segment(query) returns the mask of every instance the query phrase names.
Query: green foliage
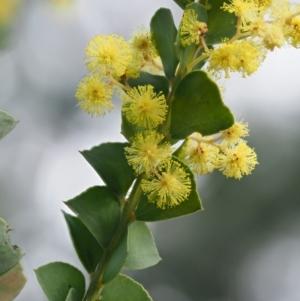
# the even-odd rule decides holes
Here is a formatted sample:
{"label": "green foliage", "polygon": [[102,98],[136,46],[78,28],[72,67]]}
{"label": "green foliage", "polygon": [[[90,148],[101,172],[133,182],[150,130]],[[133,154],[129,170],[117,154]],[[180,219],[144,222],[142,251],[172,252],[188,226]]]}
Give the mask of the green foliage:
{"label": "green foliage", "polygon": [[120,296],[123,301],[153,301],[143,287],[132,279],[124,275],[121,274],[103,288],[101,295],[101,301],[120,301]]}
{"label": "green foliage", "polygon": [[152,35],[155,42],[155,45],[162,60],[163,65],[165,74],[167,78],[171,80],[175,76],[175,72],[179,61],[177,57],[174,45],[176,38],[177,34],[177,30],[175,26],[172,14],[170,10],[164,8],[160,8],[155,14],[151,20],[150,26]]}
{"label": "green foliage", "polygon": [[7,233],[10,229],[6,222],[2,219],[0,217],[0,275],[1,275],[6,272],[18,263],[21,259],[23,255],[21,250],[18,246],[13,246],[10,244],[9,237]]}
{"label": "green foliage", "polygon": [[110,191],[107,187],[103,186],[96,186],[89,189],[83,193],[76,197],[66,202],[66,204],[74,213],[78,214],[79,218],[96,239],[103,248],[107,247],[117,225],[120,219],[120,205],[118,200]]}
{"label": "green foliage", "polygon": [[136,221],[129,226],[128,241],[128,254],[125,262],[123,268],[133,270],[143,269],[154,265],[158,263],[161,259],[159,256],[151,231],[148,226],[144,222],[140,222]]}
{"label": "green foliage", "polygon": [[11,115],[5,112],[0,110],[0,139],[2,138],[6,135],[15,127],[18,122],[18,121],[14,119]]}
{"label": "green foliage", "polygon": [[113,253],[109,259],[107,267],[104,274],[102,282],[105,284],[109,282],[115,278],[119,273],[121,270],[126,258],[127,254],[127,247],[128,233],[128,229],[126,228],[123,234],[117,244]]}
{"label": "green foliage", "polygon": [[65,212],[63,212],[66,221],[68,226],[73,243],[75,249],[79,258],[86,270],[90,273],[94,272],[98,263],[100,260],[104,250],[103,249],[95,238],[79,218],[75,216],[69,214]]}
{"label": "green foliage", "polygon": [[188,199],[176,206],[168,209],[164,209],[158,208],[156,204],[148,202],[147,197],[143,195],[136,211],[136,219],[142,221],[147,221],[151,222],[169,219],[178,217],[193,213],[199,210],[203,209],[199,195],[197,191],[197,188],[195,180],[194,175],[187,165],[180,161],[177,157],[173,156],[171,160],[178,162],[188,175],[191,181],[191,191]]}
{"label": "green foliage", "polygon": [[230,39],[235,35],[236,31],[237,17],[233,14],[225,11],[220,8],[224,3],[228,3],[231,1],[219,0],[209,0],[210,9],[208,11],[208,23],[207,23],[209,31],[205,38],[207,44],[217,44],[222,42],[225,38]]}
{"label": "green foliage", "polygon": [[[23,273],[23,271],[22,267],[20,263],[18,263],[10,269],[4,273],[0,275],[0,300],[7,301],[11,301],[15,299],[19,294],[23,288],[26,282],[26,279]],[[2,260],[1,257],[0,260]]]}
{"label": "green foliage", "polygon": [[186,9],[184,8],[189,4],[193,3],[195,1],[193,0],[174,0],[175,3],[179,5],[182,9]]}
{"label": "green foliage", "polygon": [[230,127],[234,122],[234,118],[228,107],[224,105],[218,86],[210,79],[208,77],[206,73],[202,71],[193,71],[187,75],[179,84],[174,97],[174,101],[172,107],[172,117],[170,131],[173,138],[178,139],[184,139],[189,135],[195,132],[199,132],[203,135],[210,135]]}
{"label": "green foliage", "polygon": [[[82,300],[84,294],[85,288],[85,280],[83,274],[76,268],[66,263],[60,262],[53,262],[40,267],[35,271],[38,281],[49,301],[64,301],[75,300]],[[76,291],[77,299],[74,299],[75,297],[73,292],[69,293],[72,288]]]}
{"label": "green foliage", "polygon": [[[81,152],[82,154],[99,175],[108,187],[120,198],[124,198],[135,177],[131,167],[128,164],[124,154],[124,148],[130,144],[122,143],[104,143],[100,145],[95,147],[90,150]],[[119,176],[122,174],[122,177]]]}
{"label": "green foliage", "polygon": [[20,263],[19,263],[23,255],[21,249],[17,246],[12,246],[9,239],[8,232],[11,228],[7,225],[6,221],[0,218],[0,300],[6,301],[10,301],[15,299],[15,298],[20,292],[26,283],[26,279],[23,273],[22,267]]}
{"label": "green foliage", "polygon": [[77,294],[75,289],[73,288],[71,288],[66,299],[66,301],[79,301],[77,298]]}
{"label": "green foliage", "polygon": [[151,74],[147,72],[142,72],[140,73],[140,77],[128,80],[129,85],[133,88],[139,86],[150,85],[154,87],[154,93],[158,93],[162,92],[163,93],[165,97],[167,97],[169,93],[169,83],[168,79],[164,76]]}

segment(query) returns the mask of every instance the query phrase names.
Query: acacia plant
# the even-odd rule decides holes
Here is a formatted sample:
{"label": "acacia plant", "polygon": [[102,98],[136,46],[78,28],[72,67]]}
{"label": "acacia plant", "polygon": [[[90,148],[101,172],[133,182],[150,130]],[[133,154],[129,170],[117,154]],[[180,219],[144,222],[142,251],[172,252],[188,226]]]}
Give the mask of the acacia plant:
{"label": "acacia plant", "polygon": [[143,287],[132,279],[120,273],[122,269],[143,269],[158,263],[160,259],[150,230],[146,223],[170,219],[193,213],[202,209],[201,201],[196,186],[195,175],[203,175],[218,170],[228,177],[239,179],[250,174],[258,163],[255,151],[247,145],[245,138],[249,132],[247,123],[235,119],[229,108],[224,104],[218,83],[220,79],[229,77],[231,72],[240,72],[244,78],[254,73],[270,51],[288,45],[296,48],[300,46],[300,7],[283,0],[206,0],[195,2],[191,0],[174,0],[184,10],[180,24],[175,24],[170,9],[159,8],[150,21],[150,27],[140,26],[128,40],[116,34],[100,34],[90,40],[85,53],[85,62],[88,72],[79,84],[76,93],[80,108],[91,115],[102,116],[114,108],[111,98],[115,93],[122,101],[122,119],[121,132],[128,142],[104,143],[81,153],[104,181],[105,185],[92,187],[64,204],[75,214],[64,213],[77,255],[90,276],[90,281],[86,290],[84,276],[78,269],[66,263],[58,262],[46,264],[36,270],[37,278],[49,301],[117,301],[121,300],[140,301],[152,300]]}

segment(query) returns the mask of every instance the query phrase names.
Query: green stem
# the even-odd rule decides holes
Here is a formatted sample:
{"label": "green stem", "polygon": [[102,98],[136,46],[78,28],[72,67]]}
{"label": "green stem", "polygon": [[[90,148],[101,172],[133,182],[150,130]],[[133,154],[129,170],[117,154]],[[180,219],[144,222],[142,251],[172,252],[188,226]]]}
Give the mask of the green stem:
{"label": "green stem", "polygon": [[124,207],[119,224],[117,228],[112,237],[108,246],[105,250],[96,268],[96,270],[86,293],[82,301],[95,301],[99,300],[99,294],[103,286],[102,279],[109,261],[117,245],[128,225],[140,200],[142,194],[141,183],[142,178],[143,177],[139,176],[136,181],[130,194],[129,198]]}
{"label": "green stem", "polygon": [[169,133],[169,129],[171,121],[171,113],[172,103],[174,98],[174,94],[178,85],[184,74],[181,64],[179,64],[176,75],[172,81],[171,82],[170,87],[170,91],[168,96],[166,102],[168,106],[168,111],[166,119],[163,124],[159,127],[159,132],[163,134],[166,138],[166,139],[170,141],[171,138]]}

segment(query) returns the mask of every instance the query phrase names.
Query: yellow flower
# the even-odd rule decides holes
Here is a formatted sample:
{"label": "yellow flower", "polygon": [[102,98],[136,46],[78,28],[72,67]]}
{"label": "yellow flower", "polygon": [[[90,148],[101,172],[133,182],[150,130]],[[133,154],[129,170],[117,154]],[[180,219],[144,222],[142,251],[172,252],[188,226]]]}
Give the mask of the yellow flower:
{"label": "yellow flower", "polygon": [[237,122],[235,124],[226,130],[219,132],[221,133],[221,137],[226,144],[233,144],[237,143],[240,139],[242,137],[248,136],[249,131],[247,123]]}
{"label": "yellow flower", "polygon": [[203,35],[208,32],[207,26],[206,23],[198,21],[196,12],[192,9],[189,9],[184,12],[183,16],[180,30],[181,44],[185,47],[191,44],[196,43],[194,44],[199,44],[200,40],[200,36]]}
{"label": "yellow flower", "polygon": [[170,158],[172,152],[170,143],[163,142],[164,136],[154,131],[146,131],[144,132],[137,133],[133,139],[131,147],[125,147],[125,155],[129,163],[138,174],[145,172],[146,174],[150,174],[154,168],[155,168],[160,164]]}
{"label": "yellow flower", "polygon": [[224,3],[222,7],[221,8],[226,11],[230,13],[234,13],[237,17],[241,18],[241,25],[243,30],[247,30],[247,25],[252,22],[256,19],[260,10],[260,9],[256,0],[230,0],[230,3]]}
{"label": "yellow flower", "polygon": [[286,25],[284,30],[287,40],[293,47],[298,48],[300,47],[300,17],[298,16],[293,18],[292,18],[290,22],[287,24]]}
{"label": "yellow flower", "polygon": [[217,167],[227,177],[233,177],[237,179],[241,179],[243,175],[249,175],[254,168],[256,164],[258,164],[257,160],[257,156],[253,149],[247,146],[245,142],[243,141],[238,144],[233,146],[229,144],[227,148],[222,149],[223,153],[220,153],[218,158]]}
{"label": "yellow flower", "polygon": [[126,116],[129,122],[133,123],[133,124],[151,129],[162,123],[165,119],[167,108],[166,101],[164,95],[160,92],[159,94],[155,94],[153,86],[149,85],[145,86],[139,86],[130,90],[126,95],[125,93],[123,100],[124,104],[122,110]]}
{"label": "yellow flower", "polygon": [[75,97],[79,100],[79,105],[81,109],[89,114],[99,116],[104,116],[106,112],[111,110],[114,106],[110,100],[111,100],[113,92],[112,87],[106,83],[100,80],[97,75],[91,75],[93,76],[85,77],[80,83],[79,82]]}
{"label": "yellow flower", "polygon": [[216,73],[221,71],[225,71],[225,77],[229,78],[229,71],[237,71],[242,73],[244,78],[246,74],[250,75],[255,72],[258,68],[260,64],[265,57],[265,53],[261,47],[257,46],[253,43],[246,40],[241,41],[235,41],[232,43],[227,43],[223,44],[218,48],[211,52],[211,56],[209,62],[208,70]]}
{"label": "yellow flower", "polygon": [[170,161],[162,167],[161,166],[160,172],[155,175],[153,175],[147,180],[142,180],[141,186],[148,198],[148,201],[152,203],[156,203],[157,207],[164,209],[173,207],[178,205],[187,199],[190,193],[191,189],[191,181],[187,174],[177,161]]}
{"label": "yellow flower", "polygon": [[3,25],[7,24],[13,17],[16,11],[17,6],[19,2],[19,0],[1,0],[0,3],[0,26]]}
{"label": "yellow flower", "polygon": [[98,35],[91,40],[86,48],[85,61],[87,68],[94,73],[103,74],[111,74],[119,77],[123,75],[131,62],[132,56],[129,44],[124,41],[123,37],[116,35]]}
{"label": "yellow flower", "polygon": [[148,29],[147,30],[145,26],[140,26],[137,30],[132,36],[129,41],[129,43],[133,49],[138,55],[142,55],[142,56],[146,61],[150,61],[158,56],[158,53],[153,43],[152,42],[150,33]]}
{"label": "yellow flower", "polygon": [[219,148],[209,143],[212,137],[203,137],[198,133],[192,135],[190,139],[187,140],[187,145],[183,147],[182,151],[180,153],[179,157],[183,159],[194,173],[202,175],[210,173],[214,170],[217,158],[219,152]]}

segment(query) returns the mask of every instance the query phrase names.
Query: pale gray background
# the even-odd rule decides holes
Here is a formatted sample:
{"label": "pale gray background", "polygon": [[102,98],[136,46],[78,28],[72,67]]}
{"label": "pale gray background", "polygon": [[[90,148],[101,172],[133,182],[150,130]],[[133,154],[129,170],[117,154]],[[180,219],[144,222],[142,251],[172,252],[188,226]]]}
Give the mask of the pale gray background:
{"label": "pale gray background", "polygon": [[[12,243],[21,246],[25,253],[22,263],[29,282],[16,301],[41,301],[46,300],[35,278],[33,269],[51,261],[66,261],[84,270],[74,252],[61,211],[64,207],[61,200],[68,200],[91,186],[101,183],[96,174],[78,152],[106,141],[125,141],[120,134],[119,100],[114,99],[117,108],[104,118],[92,118],[80,110],[74,97],[77,83],[87,73],[83,62],[84,50],[89,40],[98,33],[118,33],[128,38],[133,30],[141,24],[148,25],[152,15],[160,7],[172,8],[177,25],[181,14],[180,8],[170,0],[131,0],[123,1],[79,0],[67,10],[56,9],[45,0],[25,1],[16,18],[8,47],[0,52],[0,109],[8,111],[20,121],[14,131],[0,142],[0,214],[14,229],[11,233]],[[199,177],[199,188],[205,211],[190,216],[151,225],[163,261],[155,267],[131,274],[134,278],[144,284],[156,301],[292,301],[300,300],[299,278],[300,274],[300,174],[299,170],[300,124],[300,50],[290,49],[276,49],[253,76],[244,79],[236,75],[225,81],[226,92],[223,99],[232,109],[234,113],[249,122],[251,133],[249,144],[256,149],[260,163],[252,175],[239,181],[227,179],[218,173],[205,177]]]}

